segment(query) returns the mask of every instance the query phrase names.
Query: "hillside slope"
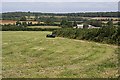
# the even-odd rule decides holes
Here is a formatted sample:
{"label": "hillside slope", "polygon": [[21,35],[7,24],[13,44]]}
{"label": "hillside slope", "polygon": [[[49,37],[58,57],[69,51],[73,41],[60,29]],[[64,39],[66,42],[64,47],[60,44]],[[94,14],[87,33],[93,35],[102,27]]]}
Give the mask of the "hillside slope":
{"label": "hillside slope", "polygon": [[115,54],[115,49],[116,51],[117,46],[110,45],[106,44],[102,44],[98,43],[85,41],[79,40],[69,39],[57,37],[58,38],[46,38],[46,34],[52,33],[50,32],[21,32],[14,32],[10,31],[12,32],[3,32],[3,41],[2,45],[3,49],[2,51],[3,61],[2,59],[3,65],[3,77],[8,78],[23,78],[21,77],[29,78],[33,78],[50,77],[54,78],[58,77],[63,78],[63,77],[72,78],[98,78],[117,77],[118,75],[117,58],[117,54]]}

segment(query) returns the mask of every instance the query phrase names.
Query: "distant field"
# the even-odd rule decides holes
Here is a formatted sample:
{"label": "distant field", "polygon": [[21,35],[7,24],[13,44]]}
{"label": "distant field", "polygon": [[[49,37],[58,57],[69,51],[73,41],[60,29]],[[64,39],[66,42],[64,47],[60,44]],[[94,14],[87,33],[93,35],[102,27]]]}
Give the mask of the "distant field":
{"label": "distant field", "polygon": [[28,28],[61,28],[58,26],[28,26]]}
{"label": "distant field", "polygon": [[[117,23],[118,21],[118,18],[112,17],[78,17],[76,18],[81,18],[90,20],[91,19],[96,19],[94,20],[98,19],[96,20],[106,19],[110,19],[117,20],[117,21],[113,21],[113,23]],[[0,24],[15,24],[17,22],[14,20],[0,20]],[[30,16],[30,19],[31,17],[33,21],[24,21],[25,22],[32,22],[33,24],[37,24],[38,22],[39,21],[34,21],[35,16]],[[63,18],[68,16],[53,16],[57,18]],[[60,22],[53,22],[56,24],[60,24]],[[45,17],[52,17],[50,16],[42,16]],[[105,23],[107,23],[107,21],[102,21]],[[44,24],[44,22],[39,22],[42,23]],[[27,15],[26,18],[28,18]],[[22,22],[23,22],[23,21],[19,21]],[[73,17],[74,17],[74,16],[73,15]],[[79,22],[79,21],[78,20],[78,22]]]}
{"label": "distant field", "polygon": [[15,24],[16,22],[17,21],[11,20],[0,20],[0,24]]}
{"label": "distant field", "polygon": [[[14,20],[0,20],[0,24],[15,24],[17,22]],[[22,22],[32,22],[33,24],[37,24],[39,22],[37,21],[19,21]],[[45,22],[40,22],[43,23]]]}
{"label": "distant field", "polygon": [[91,19],[111,19],[116,20],[117,19],[118,21],[118,18],[112,17],[94,17],[92,18],[91,16]]}
{"label": "distant field", "polygon": [[79,40],[69,39],[57,37],[55,38],[46,38],[46,35],[52,33],[50,32],[40,32],[42,31],[36,32],[31,32],[33,31],[27,32],[21,32],[23,31],[17,32],[10,32],[6,31],[8,32],[2,32],[3,39],[2,46],[3,47],[2,54],[2,72],[3,78],[29,78],[77,78],[100,78],[117,77],[118,75],[117,58],[117,54],[115,54],[115,49],[118,47],[113,45],[103,44]]}
{"label": "distant field", "polygon": [[[113,21],[114,24],[120,22],[118,21]],[[109,21],[102,21],[103,23],[107,23]]]}
{"label": "distant field", "polygon": [[[63,18],[68,16],[54,16],[56,18]],[[48,16],[43,15],[39,16],[37,17],[51,17],[53,16]],[[29,18],[34,19],[36,17],[34,16],[30,16]],[[28,17],[29,16],[25,16],[27,19]]]}

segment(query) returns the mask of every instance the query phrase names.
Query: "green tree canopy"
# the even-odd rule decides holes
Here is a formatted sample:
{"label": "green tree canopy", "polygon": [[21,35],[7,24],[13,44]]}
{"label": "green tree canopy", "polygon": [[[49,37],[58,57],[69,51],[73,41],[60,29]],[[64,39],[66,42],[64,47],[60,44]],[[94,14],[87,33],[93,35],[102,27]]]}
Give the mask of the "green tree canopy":
{"label": "green tree canopy", "polygon": [[112,27],[113,25],[112,19],[111,21],[110,19],[107,23],[107,24],[108,27]]}
{"label": "green tree canopy", "polygon": [[27,27],[27,23],[26,22],[22,22],[23,27]]}
{"label": "green tree canopy", "polygon": [[20,19],[20,21],[26,21],[27,20],[25,16],[22,16]]}

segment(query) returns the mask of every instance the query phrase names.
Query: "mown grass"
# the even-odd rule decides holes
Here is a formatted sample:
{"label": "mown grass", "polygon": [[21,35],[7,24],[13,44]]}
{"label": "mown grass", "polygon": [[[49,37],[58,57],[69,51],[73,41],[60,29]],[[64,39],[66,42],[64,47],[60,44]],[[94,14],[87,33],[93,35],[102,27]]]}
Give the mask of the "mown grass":
{"label": "mown grass", "polygon": [[85,41],[79,40],[69,39],[57,37],[55,38],[46,38],[46,34],[52,33],[50,32],[33,32],[35,31],[27,32],[28,31],[22,32],[23,31],[17,32],[10,32],[6,31],[8,32],[3,32],[3,36],[2,41],[3,39],[2,48],[2,53],[3,58],[2,62],[3,67],[2,68],[3,72],[2,76],[5,78],[24,78],[22,77],[29,78],[77,78],[100,78],[117,77],[118,75],[118,69],[117,62],[118,64],[117,58],[117,54],[115,54],[115,49],[116,51],[117,46],[92,42]]}

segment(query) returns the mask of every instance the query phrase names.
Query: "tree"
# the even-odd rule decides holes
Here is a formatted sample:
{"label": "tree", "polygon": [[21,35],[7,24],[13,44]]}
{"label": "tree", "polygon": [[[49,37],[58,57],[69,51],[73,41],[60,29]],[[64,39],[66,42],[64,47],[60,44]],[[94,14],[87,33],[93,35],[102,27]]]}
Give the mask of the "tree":
{"label": "tree", "polygon": [[30,21],[30,17],[31,13],[32,12],[28,11],[28,18]]}
{"label": "tree", "polygon": [[48,24],[53,24],[54,22],[49,18],[45,20],[45,23]]}
{"label": "tree", "polygon": [[75,21],[74,20],[73,26],[77,26],[77,22]]}
{"label": "tree", "polygon": [[25,16],[22,16],[20,19],[20,21],[26,21],[27,20]]}
{"label": "tree", "polygon": [[102,27],[102,22],[100,21],[95,20],[91,20],[89,21],[88,22],[88,23],[94,26],[98,27]]}
{"label": "tree", "polygon": [[65,25],[69,28],[72,28],[73,27],[73,23],[71,22],[67,22],[67,25]]}
{"label": "tree", "polygon": [[64,28],[68,28],[73,27],[73,26],[72,22],[68,22],[67,20],[62,20],[60,24],[61,27]]}
{"label": "tree", "polygon": [[120,26],[120,22],[118,22],[118,26]]}
{"label": "tree", "polygon": [[40,20],[39,20],[37,24],[40,24]]}
{"label": "tree", "polygon": [[67,23],[67,20],[62,20],[60,24],[62,28],[66,27]]}
{"label": "tree", "polygon": [[20,20],[19,22],[18,20],[16,23],[17,26],[20,26],[21,24]]}
{"label": "tree", "polygon": [[22,22],[23,27],[27,27],[27,23],[26,22]]}
{"label": "tree", "polygon": [[39,21],[39,18],[36,14],[35,17],[34,21]]}
{"label": "tree", "polygon": [[28,26],[32,26],[32,22],[28,22]]}
{"label": "tree", "polygon": [[84,29],[89,27],[89,25],[88,24],[84,24],[83,27]]}
{"label": "tree", "polygon": [[107,23],[108,28],[109,27],[113,27],[113,23],[112,20],[109,20]]}

